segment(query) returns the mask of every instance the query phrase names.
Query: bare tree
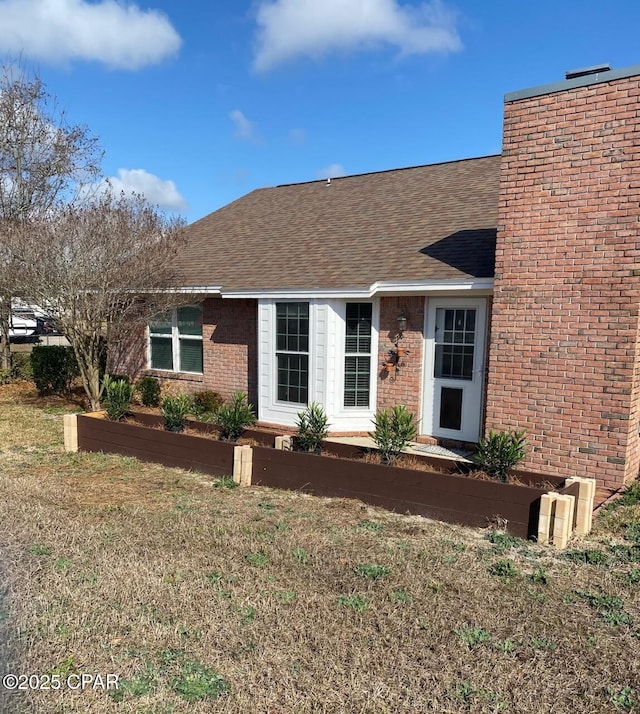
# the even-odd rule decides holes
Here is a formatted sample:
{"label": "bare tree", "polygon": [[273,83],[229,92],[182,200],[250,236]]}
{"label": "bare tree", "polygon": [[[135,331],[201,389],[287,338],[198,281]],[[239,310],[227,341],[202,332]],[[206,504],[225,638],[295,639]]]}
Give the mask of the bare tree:
{"label": "bare tree", "polygon": [[31,252],[24,269],[26,292],[34,301],[44,305],[74,349],[84,387],[93,409],[99,409],[101,395],[100,368],[107,346],[113,350],[141,330],[150,317],[180,302],[169,289],[175,285],[173,265],[182,240],[182,220],[166,217],[140,197],[121,194],[118,199],[105,192],[80,206],[67,205],[54,214],[32,223],[29,228]]}
{"label": "bare tree", "polygon": [[86,127],[70,125],[64,112],[58,109],[38,75],[29,71],[20,63],[13,62],[0,68],[0,368],[9,369],[11,360],[9,330],[12,297],[21,294],[25,247],[20,242],[28,234],[21,228],[30,221],[48,215],[59,202],[70,202],[82,194],[83,186],[96,182],[101,157],[96,138],[91,135]]}

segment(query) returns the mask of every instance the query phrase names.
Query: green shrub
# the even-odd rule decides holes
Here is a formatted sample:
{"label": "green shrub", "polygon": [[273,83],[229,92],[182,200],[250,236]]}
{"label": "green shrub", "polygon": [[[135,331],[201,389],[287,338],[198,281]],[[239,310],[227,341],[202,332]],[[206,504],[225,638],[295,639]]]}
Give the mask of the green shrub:
{"label": "green shrub", "polygon": [[305,408],[305,410],[297,414],[298,419],[296,423],[297,430],[296,443],[300,449],[310,452],[319,453],[322,442],[328,434],[328,419],[322,407],[313,402]]}
{"label": "green shrub", "polygon": [[407,445],[417,435],[417,423],[413,414],[403,405],[397,405],[392,408],[378,411],[373,421],[375,430],[369,434],[378,447],[383,463],[390,464],[395,460]]}
{"label": "green shrub", "polygon": [[165,421],[165,429],[172,431],[183,431],[185,427],[188,414],[191,412],[192,404],[191,399],[187,394],[182,394],[177,396],[168,396],[163,399],[161,403],[162,415]]}
{"label": "green shrub", "polygon": [[0,384],[8,384],[12,382],[24,380],[29,381],[33,381],[33,369],[31,363],[31,357],[29,353],[13,353],[11,357],[11,365],[10,369],[0,369]]}
{"label": "green shrub", "polygon": [[33,371],[30,354],[24,353],[16,353],[12,355],[12,363],[10,375],[12,380],[22,380],[33,381]]}
{"label": "green shrub", "polygon": [[40,396],[53,393],[62,394],[70,392],[72,382],[80,373],[73,349],[67,346],[55,346],[34,346],[31,355],[31,363],[34,383]]}
{"label": "green shrub", "polygon": [[503,481],[507,480],[507,471],[517,465],[526,456],[526,440],[524,431],[509,431],[498,432],[489,431],[488,435],[480,440],[475,458],[477,464],[488,474]]}
{"label": "green shrub", "polygon": [[231,403],[222,405],[218,411],[216,419],[221,428],[221,438],[230,441],[236,441],[245,429],[255,423],[256,418],[251,405],[247,403],[247,395],[241,392],[236,392],[232,397]]}
{"label": "green shrub", "polygon": [[160,403],[161,392],[159,379],[151,376],[144,376],[138,380],[136,387],[143,405],[149,407],[158,407]]}
{"label": "green shrub", "polygon": [[217,412],[219,408],[223,405],[224,401],[220,394],[211,390],[197,391],[193,396],[192,402],[193,404],[193,415],[200,416],[207,414],[213,414]]}
{"label": "green shrub", "polygon": [[116,421],[120,421],[127,415],[134,392],[134,386],[127,381],[121,378],[115,378],[105,374],[103,381],[103,388],[102,405],[106,412],[109,419]]}

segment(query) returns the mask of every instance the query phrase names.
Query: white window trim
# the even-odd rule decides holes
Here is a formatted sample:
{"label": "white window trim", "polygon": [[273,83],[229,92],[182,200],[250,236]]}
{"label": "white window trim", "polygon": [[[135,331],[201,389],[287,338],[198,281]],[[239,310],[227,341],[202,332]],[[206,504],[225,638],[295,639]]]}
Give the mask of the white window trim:
{"label": "white window trim", "polygon": [[375,413],[377,396],[379,325],[379,299],[354,299],[350,302],[372,302],[372,323],[370,401],[369,409],[358,407],[344,407],[344,370],[346,321],[346,300],[332,300],[268,298],[259,301],[258,312],[258,405],[260,421],[294,427],[299,413],[305,409],[303,404],[277,401],[276,318],[275,302],[309,302],[309,366],[308,403],[315,402],[321,404],[327,413],[331,432],[368,431],[372,428],[371,419]]}
{"label": "white window trim", "polygon": [[[308,300],[275,300],[273,304],[273,313],[272,317],[274,338],[273,343],[273,386],[272,401],[274,405],[289,407],[295,407],[297,411],[303,411],[312,400],[308,398],[312,391],[312,350],[313,342],[312,338],[313,332],[312,306]],[[302,303],[308,305],[308,329],[307,342],[308,346],[307,351],[300,351],[296,352],[288,350],[277,350],[277,306],[282,303]],[[278,356],[281,355],[307,355],[307,391],[308,399],[306,403],[278,400]]]}
{"label": "white window trim", "polygon": [[[178,328],[178,308],[173,308],[171,316],[171,334],[163,333],[152,333],[150,323],[147,327],[147,368],[152,371],[167,372],[178,374],[186,374],[203,375],[203,371],[195,372],[179,369],[175,369],[176,365],[180,365],[180,340],[181,334]],[[171,338],[172,344],[172,360],[174,368],[170,370],[152,366],[151,338],[156,337],[168,339]],[[181,335],[186,339],[203,342],[202,332],[200,335]],[[198,307],[202,310],[202,305],[198,304],[192,304],[184,307]]]}
{"label": "white window trim", "polygon": [[[341,383],[341,411],[347,414],[359,413],[368,414],[375,411],[375,386],[377,383],[377,363],[378,331],[377,327],[378,317],[376,308],[378,301],[366,300],[347,300],[342,306],[342,335],[341,374],[342,378]],[[369,403],[367,407],[358,406],[348,407],[344,405],[345,375],[345,364],[347,356],[366,357],[367,355],[370,359]],[[357,353],[351,352],[347,353],[346,348],[346,313],[348,304],[370,304],[372,308],[370,343],[370,351],[367,353]]]}
{"label": "white window trim", "polygon": [[277,316],[276,303],[287,302],[304,302],[309,304],[308,387],[308,402],[324,403],[324,388],[322,384],[322,374],[326,357],[324,347],[318,343],[317,332],[319,323],[325,319],[326,305],[321,302],[307,299],[285,299],[280,298],[260,300],[258,308],[258,409],[260,421],[289,426],[295,426],[298,414],[305,409],[305,405],[293,402],[285,402],[277,400],[277,377],[276,336]]}

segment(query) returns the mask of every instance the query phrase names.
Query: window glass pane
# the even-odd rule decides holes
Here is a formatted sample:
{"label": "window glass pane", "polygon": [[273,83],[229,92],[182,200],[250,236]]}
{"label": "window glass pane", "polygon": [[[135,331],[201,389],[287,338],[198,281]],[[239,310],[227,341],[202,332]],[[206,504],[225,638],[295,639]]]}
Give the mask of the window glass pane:
{"label": "window glass pane", "polygon": [[346,356],[345,361],[344,388],[344,407],[363,407],[368,408],[370,400],[370,357],[356,356]]}
{"label": "window glass pane", "polygon": [[202,335],[202,306],[189,306],[178,308],[177,313],[178,332],[182,335]]}
{"label": "window glass pane", "polygon": [[460,430],[461,426],[462,406],[462,402],[463,390],[461,389],[442,387],[440,397],[440,415],[439,424],[440,428]]}
{"label": "window glass pane", "polygon": [[348,303],[346,306],[346,326],[345,349],[345,353],[362,353],[369,354],[371,347],[372,303]]}
{"label": "window glass pane", "polygon": [[171,334],[172,328],[172,317],[171,313],[167,313],[154,317],[150,323],[150,332],[154,334]]}
{"label": "window glass pane", "polygon": [[308,352],[309,320],[309,303],[276,303],[276,351]]}
{"label": "window glass pane", "polygon": [[277,357],[277,372],[278,376],[277,397],[279,401],[291,402],[295,403],[306,404],[308,399],[308,355],[280,354]]}
{"label": "window glass pane", "polygon": [[202,340],[184,339],[179,340],[180,352],[180,371],[202,373],[203,371],[203,344]]}
{"label": "window glass pane", "polygon": [[156,369],[169,370],[173,370],[173,359],[172,342],[171,338],[159,337],[152,336],[150,340],[151,350],[151,368]]}

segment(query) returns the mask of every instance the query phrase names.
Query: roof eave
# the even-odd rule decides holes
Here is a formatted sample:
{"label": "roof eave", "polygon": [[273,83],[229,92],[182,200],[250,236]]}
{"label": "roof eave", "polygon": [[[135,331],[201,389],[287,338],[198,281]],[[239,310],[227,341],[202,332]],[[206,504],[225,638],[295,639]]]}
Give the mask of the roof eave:
{"label": "roof eave", "polygon": [[368,287],[354,288],[325,288],[307,289],[299,288],[248,290],[222,290],[221,297],[229,299],[247,298],[262,299],[272,299],[276,298],[291,299],[317,298],[338,299],[368,299],[380,295],[423,294],[433,292],[446,292],[485,291],[490,293],[493,289],[494,278],[465,278],[461,279],[427,280],[421,281],[377,281]]}

